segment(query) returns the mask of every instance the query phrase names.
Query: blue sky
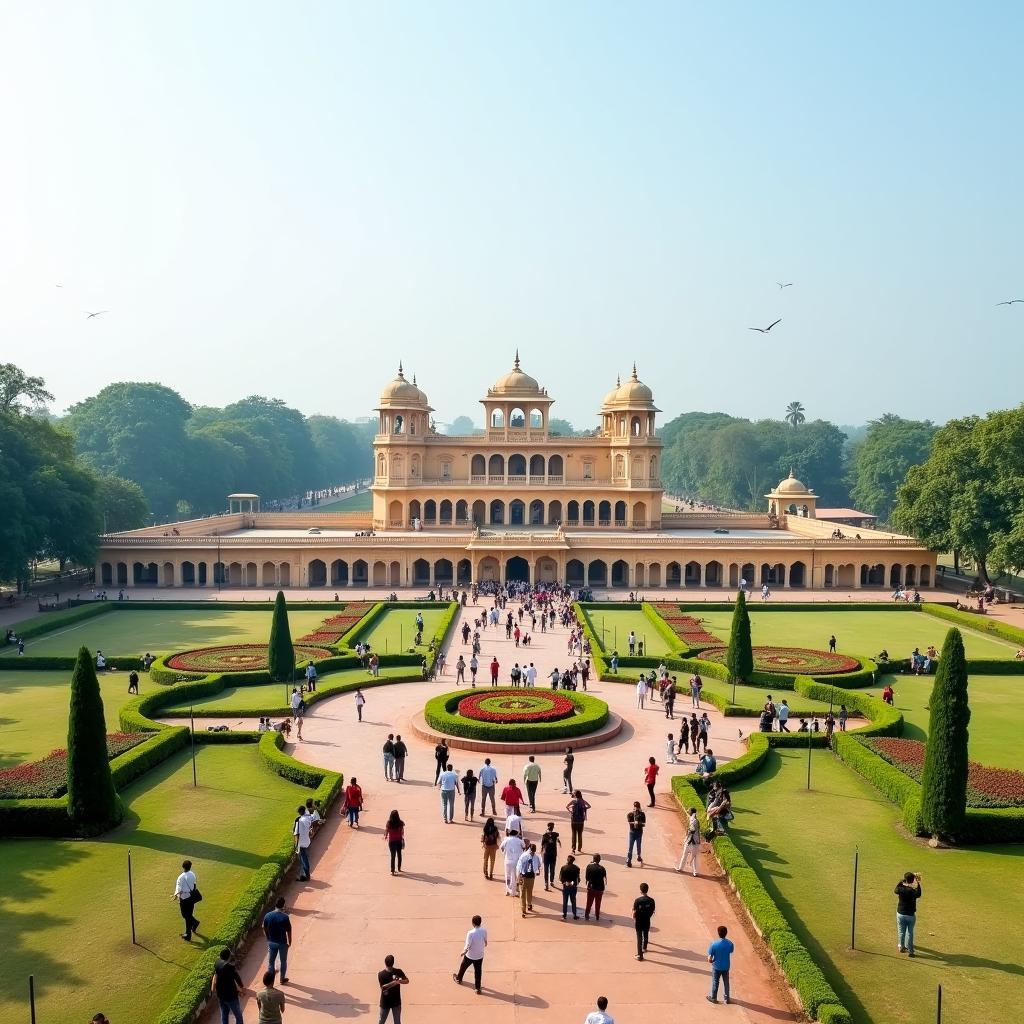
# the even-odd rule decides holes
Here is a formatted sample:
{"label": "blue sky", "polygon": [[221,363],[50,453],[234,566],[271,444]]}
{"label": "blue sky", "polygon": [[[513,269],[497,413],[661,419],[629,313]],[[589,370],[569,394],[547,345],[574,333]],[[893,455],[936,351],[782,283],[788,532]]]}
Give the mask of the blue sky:
{"label": "blue sky", "polygon": [[[520,348],[524,364],[558,400],[553,412],[589,426],[605,391],[635,362],[668,416],[693,408],[774,417],[796,399],[813,415],[853,424],[887,411],[938,419],[1017,404],[1024,361],[1024,305],[995,307],[998,300],[1024,296],[1021,35],[1024,7],[1007,3],[462,4],[77,3],[27,4],[0,1],[0,357],[46,377],[61,409],[115,379],[160,380],[197,403],[222,404],[253,392],[278,396],[304,410],[353,417],[367,413],[400,358],[416,374],[443,422],[468,412]],[[783,318],[768,337],[747,330]],[[84,309],[111,311],[87,322]]]}

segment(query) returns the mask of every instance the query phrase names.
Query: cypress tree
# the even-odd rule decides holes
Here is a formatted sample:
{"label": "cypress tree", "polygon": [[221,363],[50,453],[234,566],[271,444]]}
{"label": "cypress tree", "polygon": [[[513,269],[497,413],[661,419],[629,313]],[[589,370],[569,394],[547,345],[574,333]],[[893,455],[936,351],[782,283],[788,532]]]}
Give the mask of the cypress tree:
{"label": "cypress tree", "polygon": [[268,665],[271,679],[278,682],[290,681],[293,676],[295,656],[291,638],[286,603],[283,592],[279,591],[276,596],[269,641],[269,650]]}
{"label": "cypress tree", "polygon": [[88,649],[83,646],[79,651],[71,682],[67,746],[68,762],[68,813],[79,832],[95,834],[118,822],[124,813],[114,787],[109,763],[103,703],[92,657]]}
{"label": "cypress tree", "polygon": [[732,619],[727,657],[727,665],[731,680],[748,681],[753,669],[753,658],[750,623],[744,591],[740,590],[737,595]]}
{"label": "cypress tree", "polygon": [[958,629],[952,628],[948,632],[943,645],[930,702],[930,716],[922,778],[922,802],[921,815],[925,830],[936,837],[954,838],[961,830],[965,821],[968,768],[968,728],[970,717],[968,698],[968,674],[962,637]]}

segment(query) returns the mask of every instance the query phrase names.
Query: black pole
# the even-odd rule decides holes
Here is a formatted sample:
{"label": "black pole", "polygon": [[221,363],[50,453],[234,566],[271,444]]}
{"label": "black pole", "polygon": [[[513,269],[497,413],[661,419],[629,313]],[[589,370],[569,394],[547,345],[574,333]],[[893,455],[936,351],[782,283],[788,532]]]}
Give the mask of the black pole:
{"label": "black pole", "polygon": [[137,943],[134,910],[133,885],[132,872],[131,850],[129,849],[127,853],[129,901],[132,938],[133,945]]}
{"label": "black pole", "polygon": [[30,1018],[31,1024],[36,1024],[35,1000],[34,987],[34,976],[29,974],[29,989],[30,1011]]}
{"label": "black pole", "polygon": [[734,675],[733,680],[732,704],[735,705],[736,701],[736,689],[737,681]]}
{"label": "black pole", "polygon": [[807,790],[810,790],[811,786],[811,764],[812,746],[813,732],[808,729],[808,751],[807,774]]}
{"label": "black pole", "polygon": [[941,1024],[942,1010],[942,987],[940,983],[937,989],[937,1005],[936,1024]]}
{"label": "black pole", "polygon": [[194,715],[194,707],[190,706],[190,717],[191,727],[190,731],[191,745],[191,753],[193,777],[193,782],[195,788],[197,785],[196,764],[195,755],[195,738]]}
{"label": "black pole", "polygon": [[853,877],[852,898],[851,929],[851,949],[856,949],[855,938],[858,877],[859,859],[859,848],[855,846],[855,853]]}

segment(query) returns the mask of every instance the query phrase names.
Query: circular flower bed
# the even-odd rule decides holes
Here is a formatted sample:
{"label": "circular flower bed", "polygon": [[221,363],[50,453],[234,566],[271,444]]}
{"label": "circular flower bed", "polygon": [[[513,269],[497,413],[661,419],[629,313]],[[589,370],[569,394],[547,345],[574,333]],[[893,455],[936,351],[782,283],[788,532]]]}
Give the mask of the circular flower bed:
{"label": "circular flower bed", "polygon": [[[753,650],[754,671],[779,674],[800,674],[814,676],[841,674],[859,670],[860,664],[857,659],[844,655],[819,650],[793,647],[755,646]],[[724,647],[706,649],[700,654],[700,659],[721,663],[726,663],[728,649]]]}
{"label": "circular flower bed", "polygon": [[550,695],[532,693],[527,690],[516,689],[496,692],[475,693],[463,698],[458,704],[457,711],[460,716],[482,722],[517,724],[537,722],[552,722],[572,717],[576,712],[576,705],[564,695],[554,692]]}
{"label": "circular flower bed", "polygon": [[[268,646],[259,644],[241,644],[197,649],[176,653],[165,661],[167,668],[177,671],[210,673],[215,672],[240,672],[265,670],[268,666]],[[296,662],[325,659],[334,656],[330,650],[314,646],[296,645],[294,649]]]}

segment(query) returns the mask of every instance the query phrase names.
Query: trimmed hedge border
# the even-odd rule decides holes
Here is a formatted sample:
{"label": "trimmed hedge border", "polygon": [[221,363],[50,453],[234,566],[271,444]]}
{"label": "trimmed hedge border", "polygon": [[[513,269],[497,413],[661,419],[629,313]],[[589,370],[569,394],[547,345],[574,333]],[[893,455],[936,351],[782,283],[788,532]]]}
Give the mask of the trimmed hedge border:
{"label": "trimmed hedge border", "polygon": [[968,613],[946,605],[928,603],[922,605],[921,609],[924,613],[944,620],[956,625],[960,625],[978,632],[993,636],[1019,646],[1024,646],[1024,630],[982,615]]}
{"label": "trimmed hedge border", "polygon": [[44,614],[22,621],[23,625],[16,622],[11,626],[19,637],[30,638],[54,631],[64,626],[114,611],[110,602],[96,602],[88,605],[75,607],[67,610]]}
{"label": "trimmed hedge border", "polygon": [[590,695],[560,690],[559,695],[569,698],[582,712],[571,719],[550,722],[513,725],[490,723],[466,719],[457,714],[458,704],[463,698],[486,691],[470,688],[443,694],[428,700],[424,708],[424,720],[432,728],[452,736],[494,742],[539,742],[590,734],[605,725],[609,717],[608,704]]}

